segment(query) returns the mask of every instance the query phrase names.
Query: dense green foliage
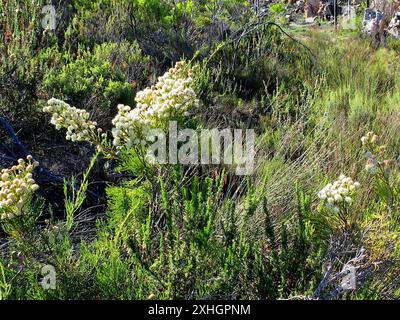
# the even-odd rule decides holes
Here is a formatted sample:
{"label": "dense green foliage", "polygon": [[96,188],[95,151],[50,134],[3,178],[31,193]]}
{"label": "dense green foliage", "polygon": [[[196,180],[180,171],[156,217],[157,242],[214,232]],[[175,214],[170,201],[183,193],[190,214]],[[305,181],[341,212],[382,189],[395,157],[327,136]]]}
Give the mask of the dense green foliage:
{"label": "dense green foliage", "polygon": [[[261,22],[248,1],[236,0],[213,1],[71,0],[57,8],[59,25],[55,31],[41,29],[41,11],[46,1],[0,1],[0,116],[10,121],[23,141],[32,149],[34,158],[55,168],[69,159],[51,153],[44,145],[51,142],[78,154],[72,161],[85,163],[87,170],[80,174],[73,169],[65,175],[63,194],[50,181],[39,181],[41,171],[34,175],[43,191],[27,199],[27,215],[11,220],[0,220],[0,299],[273,299],[284,298],[369,299],[398,298],[400,293],[399,157],[400,103],[399,52],[394,41],[386,48],[372,48],[368,40],[348,31],[340,31],[334,36],[323,28],[319,30],[280,28],[286,7],[278,2]],[[236,176],[230,166],[148,165],[139,147],[126,148],[116,156],[104,153],[108,146],[98,152],[86,142],[68,142],[56,132],[42,108],[50,97],[61,99],[78,108],[86,109],[103,129],[108,133],[119,103],[135,107],[135,94],[151,85],[175,63],[185,59],[193,74],[193,88],[201,104],[178,124],[187,128],[254,128],[257,135],[256,169],[251,176]],[[342,172],[360,182],[360,187],[345,206],[336,209],[325,205],[316,195],[329,182],[334,182]],[[340,290],[344,266],[357,267],[357,288]],[[47,290],[41,286],[42,267],[52,265],[56,272],[56,288]],[[374,142],[362,143],[361,139],[369,130],[378,134]],[[0,132],[0,158],[8,141]],[[104,186],[92,192],[92,181]],[[82,155],[89,152],[92,156],[88,161]]]}

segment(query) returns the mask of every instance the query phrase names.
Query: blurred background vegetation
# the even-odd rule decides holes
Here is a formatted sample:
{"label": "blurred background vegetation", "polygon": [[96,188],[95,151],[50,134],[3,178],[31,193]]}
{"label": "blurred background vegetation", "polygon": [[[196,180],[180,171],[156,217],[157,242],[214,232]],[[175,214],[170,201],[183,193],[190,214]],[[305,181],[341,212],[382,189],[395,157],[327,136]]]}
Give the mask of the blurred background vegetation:
{"label": "blurred background vegetation", "polygon": [[[17,224],[0,223],[0,299],[279,299],[396,299],[400,296],[399,156],[400,106],[399,43],[393,40],[378,48],[356,30],[334,30],[323,23],[320,27],[289,26],[285,15],[290,6],[277,0],[270,11],[268,1],[220,0],[167,1],[157,0],[78,0],[52,1],[57,13],[56,30],[43,29],[41,8],[51,2],[43,0],[0,0],[0,116],[11,124],[21,142],[44,167],[34,174],[41,187],[38,197],[31,200],[29,218]],[[150,169],[141,165],[135,154],[127,150],[117,162],[105,161],[88,144],[67,142],[49,123],[49,119],[41,110],[49,98],[55,97],[89,111],[103,129],[108,130],[120,102],[134,107],[136,92],[154,84],[157,78],[180,59],[190,61],[201,106],[187,124],[196,128],[253,128],[257,134],[256,171],[249,177],[237,177],[231,168],[222,166],[196,167],[169,165]],[[329,181],[335,180],[342,172],[362,183],[349,216],[356,222],[349,231],[332,214],[320,206],[316,194]],[[386,146],[386,158],[395,160],[396,166],[390,173],[387,184],[364,172],[365,154],[359,139],[368,131],[375,131]],[[0,148],[1,166],[8,167],[21,155],[21,150],[0,126]],[[53,265],[57,273],[57,289],[44,290],[40,283],[43,265]],[[341,289],[343,270],[349,264],[357,269],[357,288],[350,290]],[[73,176],[80,183],[79,192],[74,192]]]}

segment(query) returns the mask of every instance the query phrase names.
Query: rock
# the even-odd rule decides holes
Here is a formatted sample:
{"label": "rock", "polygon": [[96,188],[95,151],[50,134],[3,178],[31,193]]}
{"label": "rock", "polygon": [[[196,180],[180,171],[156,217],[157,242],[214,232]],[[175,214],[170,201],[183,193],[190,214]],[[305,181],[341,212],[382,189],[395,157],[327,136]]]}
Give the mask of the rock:
{"label": "rock", "polygon": [[373,34],[380,30],[381,21],[382,22],[384,18],[384,14],[382,11],[374,9],[369,8],[365,9],[363,24],[363,30],[368,34]]}

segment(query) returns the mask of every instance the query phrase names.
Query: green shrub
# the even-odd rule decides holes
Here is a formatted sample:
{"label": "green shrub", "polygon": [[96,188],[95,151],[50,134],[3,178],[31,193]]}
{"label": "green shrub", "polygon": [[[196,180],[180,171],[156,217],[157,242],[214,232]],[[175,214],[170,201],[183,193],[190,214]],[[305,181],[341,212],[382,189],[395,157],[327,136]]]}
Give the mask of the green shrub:
{"label": "green shrub", "polygon": [[[248,179],[245,198],[229,199],[224,193],[224,171],[213,177],[186,176],[182,167],[176,166],[162,169],[156,178],[127,181],[122,185],[109,187],[107,191],[108,199],[107,219],[97,223],[97,237],[93,242],[73,241],[75,232],[82,227],[76,218],[84,202],[88,181],[88,174],[94,163],[93,159],[79,191],[65,187],[66,221],[55,222],[52,218],[43,229],[35,226],[35,219],[30,221],[30,226],[25,234],[20,230],[13,243],[5,254],[9,262],[5,274],[13,274],[12,286],[4,285],[10,298],[55,299],[101,298],[106,299],[145,299],[150,296],[160,299],[230,298],[273,299],[312,291],[321,276],[316,270],[320,269],[323,244],[315,240],[312,225],[306,221],[310,213],[310,198],[297,189],[298,210],[295,221],[285,221],[279,231],[270,215],[266,199],[261,196],[264,188],[254,187]],[[57,289],[43,290],[35,277],[46,263],[55,267],[57,278]],[[136,154],[128,152],[121,157],[121,168],[124,172],[138,174],[138,162],[134,160]],[[254,215],[258,210],[264,219],[258,230],[254,230],[248,222]],[[21,256],[24,260],[24,270],[16,273]],[[13,257],[13,252],[19,252],[18,257]],[[41,209],[37,206],[35,213],[40,213]]]}
{"label": "green shrub", "polygon": [[54,68],[45,75],[42,85],[48,96],[55,96],[70,100],[76,106],[90,105],[105,110],[115,106],[120,103],[132,105],[136,86],[141,84],[147,80],[147,74],[149,67],[149,58],[142,55],[141,51],[137,43],[132,44],[125,42],[120,44],[110,43],[105,43],[101,45],[96,45],[93,51],[85,50],[80,51],[76,59],[70,59],[60,68]]}
{"label": "green shrub", "polygon": [[27,1],[0,1],[0,114],[6,116],[11,120],[18,119],[21,128],[25,123],[31,125],[37,118],[36,114],[37,110],[37,100],[40,95],[39,84],[44,74],[49,66],[44,56],[43,51],[47,52],[48,58],[55,53],[53,49],[56,41],[55,37],[50,33],[44,31],[41,25],[41,9],[44,4],[43,0]]}

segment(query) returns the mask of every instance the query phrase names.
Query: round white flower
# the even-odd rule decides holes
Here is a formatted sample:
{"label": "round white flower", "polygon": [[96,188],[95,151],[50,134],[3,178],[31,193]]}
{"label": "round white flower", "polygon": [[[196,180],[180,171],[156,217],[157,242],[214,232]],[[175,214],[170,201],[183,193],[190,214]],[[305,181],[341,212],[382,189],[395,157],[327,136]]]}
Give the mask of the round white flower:
{"label": "round white flower", "polygon": [[325,203],[327,208],[332,209],[335,213],[339,212],[340,208],[339,204],[351,204],[353,200],[352,201],[351,194],[355,189],[360,187],[360,184],[358,182],[354,182],[350,177],[346,177],[345,175],[341,174],[338,179],[332,183],[328,183],[318,194],[318,197]]}

